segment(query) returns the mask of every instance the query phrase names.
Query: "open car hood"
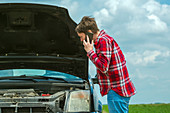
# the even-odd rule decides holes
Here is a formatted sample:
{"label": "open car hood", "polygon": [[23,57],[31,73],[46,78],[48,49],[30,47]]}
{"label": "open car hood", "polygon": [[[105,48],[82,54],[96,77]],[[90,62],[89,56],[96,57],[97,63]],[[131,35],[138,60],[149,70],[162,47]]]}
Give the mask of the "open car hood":
{"label": "open car hood", "polygon": [[0,70],[9,69],[43,69],[57,71],[66,73],[74,75],[87,80],[88,78],[88,60],[86,54],[80,41],[75,31],[76,24],[70,17],[68,13],[67,9],[61,7],[46,5],[35,4],[15,3],[6,3],[4,4],[0,4],[0,32],[1,36],[0,37]]}

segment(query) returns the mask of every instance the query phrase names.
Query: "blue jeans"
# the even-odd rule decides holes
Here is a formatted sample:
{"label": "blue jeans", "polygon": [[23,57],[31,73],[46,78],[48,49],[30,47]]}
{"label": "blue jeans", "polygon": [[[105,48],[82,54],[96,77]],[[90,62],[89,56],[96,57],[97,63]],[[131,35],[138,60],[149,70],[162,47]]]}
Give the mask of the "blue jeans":
{"label": "blue jeans", "polygon": [[125,97],[118,95],[115,91],[111,90],[110,90],[107,95],[107,99],[108,103],[109,113],[128,113],[129,107],[128,108],[129,104],[130,97]]}

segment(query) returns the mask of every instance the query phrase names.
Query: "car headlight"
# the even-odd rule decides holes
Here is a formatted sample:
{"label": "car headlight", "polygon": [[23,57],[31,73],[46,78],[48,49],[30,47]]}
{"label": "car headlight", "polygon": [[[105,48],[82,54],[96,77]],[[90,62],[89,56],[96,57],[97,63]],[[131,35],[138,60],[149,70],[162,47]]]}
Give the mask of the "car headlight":
{"label": "car headlight", "polygon": [[89,112],[90,110],[90,91],[88,90],[81,90],[77,91],[74,91],[70,93],[70,97],[67,105],[67,111],[70,112],[81,112],[79,111],[84,112]]}

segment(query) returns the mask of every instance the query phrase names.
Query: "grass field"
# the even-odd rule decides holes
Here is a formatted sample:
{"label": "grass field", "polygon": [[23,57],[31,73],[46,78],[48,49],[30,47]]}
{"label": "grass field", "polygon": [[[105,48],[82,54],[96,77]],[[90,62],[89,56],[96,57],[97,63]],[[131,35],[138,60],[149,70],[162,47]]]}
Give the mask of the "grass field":
{"label": "grass field", "polygon": [[[170,113],[170,104],[138,104],[134,105],[130,105],[129,108],[129,113]],[[107,105],[103,105],[103,112],[101,113],[109,113],[108,108],[108,106]]]}

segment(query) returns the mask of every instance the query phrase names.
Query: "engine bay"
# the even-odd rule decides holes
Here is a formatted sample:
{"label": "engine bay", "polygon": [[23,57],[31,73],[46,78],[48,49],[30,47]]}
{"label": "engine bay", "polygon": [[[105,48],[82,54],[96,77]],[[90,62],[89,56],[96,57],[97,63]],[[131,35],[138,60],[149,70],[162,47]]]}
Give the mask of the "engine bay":
{"label": "engine bay", "polygon": [[[1,113],[48,113],[63,112],[67,109],[67,105],[70,97],[71,92],[80,91],[84,91],[84,85],[78,84],[80,85],[67,84],[67,85],[55,83],[43,85],[33,84],[23,84],[22,86],[23,86],[21,90],[21,85],[21,83],[16,83],[15,85],[9,84],[4,85],[4,86],[0,84],[2,87],[0,90],[0,109]],[[8,86],[8,89],[6,89],[6,86]],[[16,88],[19,87],[20,87],[20,88]],[[10,90],[9,88],[10,86]]]}

